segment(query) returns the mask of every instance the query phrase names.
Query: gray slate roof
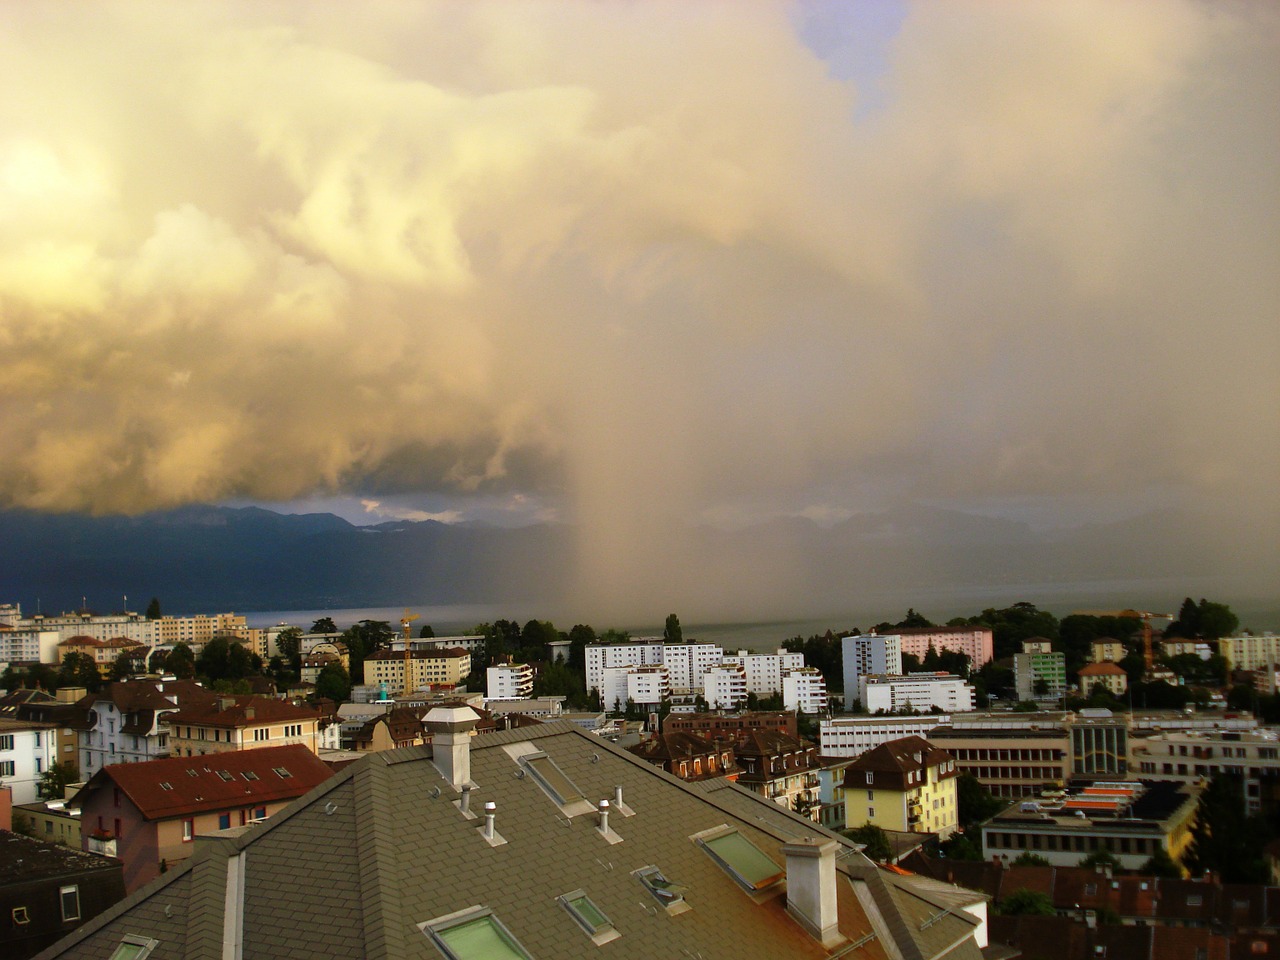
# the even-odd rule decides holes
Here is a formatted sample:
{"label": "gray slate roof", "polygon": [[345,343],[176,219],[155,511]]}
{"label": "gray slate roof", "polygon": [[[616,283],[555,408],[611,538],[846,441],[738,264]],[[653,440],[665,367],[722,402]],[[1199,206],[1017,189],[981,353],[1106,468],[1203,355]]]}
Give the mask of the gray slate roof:
{"label": "gray slate roof", "polygon": [[[889,958],[973,960],[981,956],[970,935],[977,923],[940,899],[876,868],[845,839],[838,861],[840,932],[848,939],[828,952],[787,914],[785,894],[763,899],[746,894],[690,837],[725,823],[737,829],[783,868],[782,844],[801,836],[836,836],[734,785],[689,785],[566,722],[476,736],[471,741],[472,808],[481,817],[468,821],[455,806],[456,794],[433,765],[429,746],[378,753],[350,766],[271,819],[238,837],[212,842],[188,861],[41,955],[42,959],[108,956],[126,932],[160,940],[150,960],[222,957],[228,882],[243,864],[243,956],[245,960],[332,957],[440,960],[440,953],[416,925],[478,904],[490,908],[535,959],[696,957],[742,960],[844,956],[854,960]],[[612,798],[615,785],[622,785],[628,816],[615,809],[609,826],[623,841],[610,844],[596,830],[594,812],[567,816],[530,776],[517,777],[521,768],[510,753],[533,749],[545,751],[588,800]],[[582,888],[617,927],[621,938],[597,948],[554,898]],[[669,879],[687,886],[688,912],[668,916],[631,874],[653,864]],[[497,831],[508,842],[491,847],[480,834],[483,803],[497,803]]]}

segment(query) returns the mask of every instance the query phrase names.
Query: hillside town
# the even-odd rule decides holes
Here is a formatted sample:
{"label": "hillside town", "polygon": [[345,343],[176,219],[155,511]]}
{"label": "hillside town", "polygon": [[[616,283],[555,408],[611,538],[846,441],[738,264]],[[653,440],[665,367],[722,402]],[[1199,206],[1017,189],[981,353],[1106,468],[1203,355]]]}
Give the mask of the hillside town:
{"label": "hillside town", "polygon": [[251,937],[279,945],[278,955],[436,956],[570,957],[606,943],[616,955],[811,957],[1258,957],[1280,952],[1280,636],[1245,632],[1225,605],[1187,599],[1177,614],[1086,610],[1060,619],[1027,603],[936,626],[912,609],[901,622],[784,640],[770,653],[686,638],[674,613],[659,637],[503,620],[439,638],[408,609],[398,625],[377,621],[248,627],[244,615],[164,616],[156,599],[145,613],[26,615],[17,604],[0,607],[0,832],[4,956],[158,958],[221,950]]}

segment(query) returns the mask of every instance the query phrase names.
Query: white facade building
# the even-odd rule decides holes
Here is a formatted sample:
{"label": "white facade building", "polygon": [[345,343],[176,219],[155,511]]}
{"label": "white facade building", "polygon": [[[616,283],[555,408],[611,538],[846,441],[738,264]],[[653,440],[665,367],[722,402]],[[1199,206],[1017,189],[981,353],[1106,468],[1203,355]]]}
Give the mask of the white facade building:
{"label": "white facade building", "polygon": [[932,714],[924,717],[896,716],[846,716],[820,720],[819,729],[820,754],[825,757],[856,757],[884,743],[910,736],[920,736],[927,739],[934,728],[952,722],[949,714]]}
{"label": "white facade building", "polygon": [[52,664],[57,662],[57,647],[62,638],[60,633],[54,630],[22,629],[20,630],[0,630],[0,667],[14,663],[38,663]]}
{"label": "white facade building", "polygon": [[645,667],[662,665],[666,668],[671,689],[680,692],[699,692],[702,688],[702,676],[707,670],[720,665],[724,659],[723,647],[710,643],[664,644],[660,638],[644,638],[633,642],[617,644],[595,644],[586,646],[586,689],[599,689],[604,694],[604,670],[626,666]]}
{"label": "white facade building", "polygon": [[824,714],[828,712],[829,700],[825,680],[820,670],[810,667],[789,670],[782,678],[782,694],[785,709],[810,714]]}
{"label": "white facade building", "polygon": [[879,711],[892,712],[906,710],[925,712],[935,709],[945,712],[965,712],[974,710],[975,696],[974,687],[954,675],[942,673],[914,673],[904,676],[871,675],[860,678],[858,691],[864,710],[871,713]]}
{"label": "white facade building", "polygon": [[740,666],[732,664],[726,664],[706,670],[703,676],[703,696],[711,710],[733,710],[744,704],[747,698],[748,690],[746,675]]}
{"label": "white facade building", "polygon": [[532,695],[534,675],[533,667],[528,664],[518,664],[512,663],[488,667],[486,673],[486,699],[503,700],[527,698]]}
{"label": "white facade building", "polygon": [[783,693],[783,678],[789,671],[803,669],[805,665],[803,654],[790,652],[780,648],[775,654],[753,654],[741,649],[735,654],[726,654],[722,660],[726,663],[741,666],[745,674],[748,692],[764,697]]}
{"label": "white facade building", "polygon": [[[844,709],[852,712],[855,699],[859,699],[860,679],[868,675],[898,675],[902,674],[901,637],[897,635],[884,635],[870,634],[842,638],[842,661],[844,688]],[[869,710],[864,700],[863,711]]]}
{"label": "white facade building", "polygon": [[605,668],[600,690],[603,709],[611,711],[624,709],[628,700],[638,705],[656,705],[670,696],[670,680],[665,666],[627,666]]}
{"label": "white facade building", "polygon": [[0,783],[11,788],[13,804],[35,803],[39,798],[39,785],[42,776],[56,760],[57,728],[55,724],[30,721],[22,721],[0,718]]}

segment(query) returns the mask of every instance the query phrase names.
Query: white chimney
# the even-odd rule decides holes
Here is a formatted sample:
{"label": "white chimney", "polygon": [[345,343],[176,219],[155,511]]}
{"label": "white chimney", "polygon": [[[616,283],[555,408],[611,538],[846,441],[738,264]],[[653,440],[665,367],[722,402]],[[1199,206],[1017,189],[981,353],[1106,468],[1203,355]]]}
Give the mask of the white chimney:
{"label": "white chimney", "polygon": [[838,929],[836,852],[838,844],[833,840],[805,837],[781,847],[786,860],[787,890],[787,910],[825,947],[830,948],[844,940]]}
{"label": "white chimney", "polygon": [[432,740],[432,757],[434,765],[455,790],[459,790],[470,781],[469,749],[472,732],[479,721],[479,716],[467,706],[452,707],[436,707],[430,710],[424,719],[424,725]]}
{"label": "white chimney", "polygon": [[483,833],[486,839],[492,841],[495,835],[496,803],[492,801],[484,803],[485,819],[485,823],[483,829]]}
{"label": "white chimney", "polygon": [[603,834],[609,834],[608,818],[610,805],[609,799],[601,799],[598,804],[599,818],[598,830]]}

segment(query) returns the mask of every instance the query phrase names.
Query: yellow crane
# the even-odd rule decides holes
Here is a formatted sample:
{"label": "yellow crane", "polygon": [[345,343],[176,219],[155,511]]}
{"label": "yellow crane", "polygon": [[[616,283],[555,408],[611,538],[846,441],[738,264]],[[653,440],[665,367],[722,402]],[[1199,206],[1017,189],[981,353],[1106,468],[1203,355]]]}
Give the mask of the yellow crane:
{"label": "yellow crane", "polygon": [[403,695],[408,696],[411,692],[411,625],[412,621],[418,619],[419,615],[410,613],[409,608],[405,608],[400,622],[403,633],[404,647],[404,670]]}

